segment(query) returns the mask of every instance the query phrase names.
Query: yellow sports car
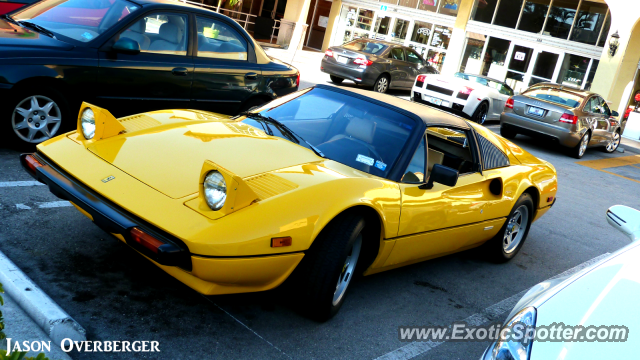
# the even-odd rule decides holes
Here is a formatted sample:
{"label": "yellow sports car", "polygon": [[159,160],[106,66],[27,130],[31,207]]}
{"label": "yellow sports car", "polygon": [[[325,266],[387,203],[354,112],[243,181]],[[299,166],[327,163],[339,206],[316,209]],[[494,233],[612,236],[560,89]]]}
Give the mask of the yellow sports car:
{"label": "yellow sports car", "polygon": [[234,117],[193,110],[168,110],[151,112],[116,119],[106,110],[84,102],[79,113],[77,130],[39,144],[36,153],[21,155],[22,164],[36,179],[48,185],[52,193],[71,202],[94,223],[127,244],[174,277],[200,293],[210,295],[261,291],[277,287],[289,277],[302,308],[311,317],[325,321],[338,311],[354,274],[368,275],[486,244],[486,253],[495,260],[506,261],[520,251],[532,223],[549,210],[555,200],[557,181],[554,166],[533,156],[481,126],[468,123],[462,118],[388,95],[318,85],[272,101],[262,107]]}

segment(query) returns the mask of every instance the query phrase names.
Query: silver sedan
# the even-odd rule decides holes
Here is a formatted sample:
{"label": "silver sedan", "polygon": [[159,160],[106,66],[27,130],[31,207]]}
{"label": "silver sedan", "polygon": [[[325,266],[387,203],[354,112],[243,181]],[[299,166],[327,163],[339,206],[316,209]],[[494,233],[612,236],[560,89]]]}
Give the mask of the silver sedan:
{"label": "silver sedan", "polygon": [[601,147],[608,153],[614,152],[620,144],[621,136],[621,126],[617,119],[618,113],[610,109],[604,99],[598,94],[552,83],[540,83],[529,88],[521,94],[513,96],[508,99],[500,118],[500,134],[506,138],[514,138],[517,134],[540,135],[550,137],[556,140],[562,145],[570,148],[571,155],[577,158],[581,158],[589,147]]}

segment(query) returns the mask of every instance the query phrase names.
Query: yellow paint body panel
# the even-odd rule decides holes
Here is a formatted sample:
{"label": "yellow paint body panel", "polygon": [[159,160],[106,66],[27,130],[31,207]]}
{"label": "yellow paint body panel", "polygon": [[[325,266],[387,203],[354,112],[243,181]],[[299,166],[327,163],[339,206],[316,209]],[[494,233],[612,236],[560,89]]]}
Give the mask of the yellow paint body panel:
{"label": "yellow paint body panel", "polygon": [[[451,188],[438,184],[429,190],[420,190],[417,185],[401,184],[362,172],[337,162],[319,157],[308,149],[283,139],[266,135],[263,131],[218,114],[186,110],[165,110],[119,118],[125,130],[120,134],[88,143],[75,131],[38,144],[38,151],[83,184],[128,212],[184,242],[192,256],[192,271],[156,264],[168,273],[203,294],[222,294],[265,290],[277,286],[290,275],[323,228],[343,211],[356,206],[367,207],[378,215],[381,225],[380,237],[374,241],[379,245],[378,254],[365,274],[369,274],[479,246],[499,231],[518,198],[526,190],[531,188],[538,198],[535,220],[548,211],[550,203],[545,200],[557,192],[556,172],[551,165],[535,158],[516,146],[490,133],[481,126],[471,125],[508,154],[512,166],[460,176],[457,186]],[[226,210],[216,214],[207,207],[202,196],[202,181],[207,172],[215,168],[222,172],[232,193]],[[292,246],[271,248],[271,237],[292,237]],[[489,192],[489,184],[497,177],[503,184],[502,194],[496,195]],[[110,176],[114,178],[106,183],[101,180]]]}

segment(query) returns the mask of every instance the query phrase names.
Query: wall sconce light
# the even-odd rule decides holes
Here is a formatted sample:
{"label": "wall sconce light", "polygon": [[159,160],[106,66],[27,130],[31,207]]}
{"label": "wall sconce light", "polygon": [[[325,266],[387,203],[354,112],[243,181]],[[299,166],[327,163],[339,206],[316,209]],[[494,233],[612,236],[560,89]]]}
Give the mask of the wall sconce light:
{"label": "wall sconce light", "polygon": [[620,37],[617,30],[615,33],[611,35],[611,38],[609,42],[609,52],[611,57],[615,56],[615,54],[618,48],[619,44],[619,39]]}

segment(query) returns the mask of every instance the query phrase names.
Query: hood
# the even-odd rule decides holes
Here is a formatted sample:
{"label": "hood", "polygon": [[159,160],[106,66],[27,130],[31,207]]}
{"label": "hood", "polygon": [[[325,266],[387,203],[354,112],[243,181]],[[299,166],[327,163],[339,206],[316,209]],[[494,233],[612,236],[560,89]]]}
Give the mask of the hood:
{"label": "hood", "polygon": [[607,354],[606,358],[630,358],[622,354],[631,354],[640,342],[639,338],[633,335],[640,323],[640,314],[637,310],[637,304],[640,297],[640,246],[633,244],[630,249],[600,264],[537,307],[537,326],[548,325],[561,322],[567,325],[599,326],[622,325],[629,327],[629,339],[625,342],[572,343],[554,342],[535,342],[532,351],[531,359],[581,359],[592,358],[594,349],[600,354]]}
{"label": "hood", "polygon": [[64,50],[70,50],[74,46],[61,41],[9,22],[2,18],[0,18],[0,57],[7,57],[9,50],[24,50],[28,49],[41,50],[49,49]]}
{"label": "hood", "polygon": [[207,159],[243,178],[292,166],[324,160],[310,150],[286,140],[268,135],[261,130],[245,124],[231,120],[226,116],[206,112],[179,110],[165,110],[131,116],[119,119],[126,129],[124,134],[98,141],[91,145],[88,150],[149,186],[172,198],[179,198],[196,193],[199,189],[199,177],[204,163]]}

